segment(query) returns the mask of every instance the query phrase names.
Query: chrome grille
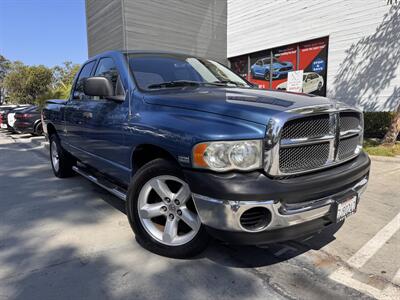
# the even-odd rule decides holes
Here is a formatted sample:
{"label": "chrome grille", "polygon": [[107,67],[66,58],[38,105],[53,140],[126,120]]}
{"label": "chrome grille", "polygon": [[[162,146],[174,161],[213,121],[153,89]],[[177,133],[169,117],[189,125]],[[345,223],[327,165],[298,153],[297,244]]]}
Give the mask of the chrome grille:
{"label": "chrome grille", "polygon": [[349,113],[341,113],[340,116],[340,130],[342,131],[355,130],[359,128],[360,124],[360,116],[359,114]]}
{"label": "chrome grille", "polygon": [[342,139],[339,141],[338,152],[338,159],[340,160],[344,160],[354,155],[359,144],[359,139],[358,135],[353,137],[347,138],[346,139]]}
{"label": "chrome grille", "polygon": [[301,138],[323,136],[329,134],[330,130],[329,115],[321,115],[312,117],[292,120],[285,124],[281,135],[281,139],[297,139]]}
{"label": "chrome grille", "polygon": [[353,158],[360,152],[362,139],[362,117],[359,112],[349,109],[344,109],[346,110],[312,113],[303,117],[290,120],[283,124],[280,131],[275,128],[277,141],[273,147],[269,149],[267,143],[265,155],[266,167],[266,172],[274,176],[287,176],[305,173],[338,164]]}
{"label": "chrome grille", "polygon": [[285,173],[289,173],[301,171],[312,168],[313,169],[323,167],[327,161],[329,157],[329,143],[324,143],[320,144],[316,144],[300,146],[285,148],[281,148],[279,154],[280,158],[279,163],[280,170]]}

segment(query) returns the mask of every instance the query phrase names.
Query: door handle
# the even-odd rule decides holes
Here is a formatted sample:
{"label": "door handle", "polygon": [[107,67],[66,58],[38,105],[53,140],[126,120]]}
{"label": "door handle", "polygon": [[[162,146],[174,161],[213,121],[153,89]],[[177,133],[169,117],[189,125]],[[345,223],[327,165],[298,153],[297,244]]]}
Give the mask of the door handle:
{"label": "door handle", "polygon": [[93,118],[93,114],[90,112],[83,112],[83,117],[87,119],[92,119]]}

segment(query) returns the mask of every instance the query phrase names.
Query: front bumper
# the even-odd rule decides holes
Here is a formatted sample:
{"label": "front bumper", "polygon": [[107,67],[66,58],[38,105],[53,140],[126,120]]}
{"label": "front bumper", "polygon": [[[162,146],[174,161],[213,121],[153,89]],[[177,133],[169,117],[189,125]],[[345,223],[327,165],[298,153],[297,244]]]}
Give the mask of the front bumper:
{"label": "front bumper", "polygon": [[[214,234],[223,239],[231,241],[233,236],[239,237],[238,243],[259,244],[268,242],[295,238],[320,230],[325,226],[335,222],[335,213],[336,203],[351,194],[360,196],[367,187],[370,162],[368,156],[364,152],[352,161],[331,169],[312,174],[286,179],[272,179],[261,173],[255,174],[213,174],[202,172],[186,171],[185,174],[193,193],[193,198],[201,220]],[[267,208],[271,215],[268,225],[255,230],[248,230],[241,225],[240,218],[245,211],[257,207]],[[201,184],[197,179],[202,178]]]}

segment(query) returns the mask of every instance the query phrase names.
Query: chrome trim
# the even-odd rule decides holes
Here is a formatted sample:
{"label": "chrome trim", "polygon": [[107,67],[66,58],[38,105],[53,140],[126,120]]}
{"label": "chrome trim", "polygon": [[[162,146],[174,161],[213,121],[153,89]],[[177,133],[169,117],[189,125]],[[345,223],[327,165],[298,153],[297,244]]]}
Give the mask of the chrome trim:
{"label": "chrome trim", "polygon": [[[266,146],[264,150],[264,170],[268,175],[281,177],[303,174],[324,169],[342,164],[358,156],[361,151],[362,146],[363,124],[362,112],[355,108],[346,105],[342,103],[335,103],[331,105],[320,105],[298,108],[282,112],[270,119],[267,128],[265,139]],[[328,160],[322,167],[288,173],[280,171],[279,160],[280,162],[279,153],[280,147],[285,148],[313,144],[322,143],[329,142],[330,150]],[[331,125],[331,129],[330,134],[322,137],[299,139],[284,139],[280,140],[281,133],[284,126],[287,122],[297,119],[301,119],[306,117],[320,115],[324,115],[329,113],[329,118]],[[360,137],[359,147],[355,150],[355,154],[343,160],[338,160],[338,148],[340,139],[356,136],[357,132]],[[361,114],[359,130],[340,131],[340,122],[339,115],[344,112],[349,112]]]}
{"label": "chrome trim", "polygon": [[353,129],[355,130],[340,131],[340,137],[341,139],[349,137],[355,136],[360,134],[362,130],[360,129]]}
{"label": "chrome trim", "polygon": [[[260,232],[283,228],[299,224],[323,217],[329,214],[333,203],[348,193],[354,191],[359,197],[365,190],[368,182],[368,178],[364,177],[352,187],[341,192],[323,198],[305,202],[293,204],[282,204],[281,202],[273,200],[259,201],[243,201],[225,200],[217,199],[194,193],[192,194],[195,205],[202,223],[213,228],[223,230],[239,232]],[[241,215],[247,210],[256,207],[265,207],[271,212],[271,222],[266,226],[256,230],[249,230],[241,226],[240,221]]]}
{"label": "chrome trim", "polygon": [[127,195],[121,191],[119,191],[117,187],[108,187],[100,182],[99,181],[97,178],[81,169],[75,166],[73,166],[72,169],[77,173],[94,183],[101,187],[120,199],[124,201],[126,201]]}
{"label": "chrome trim", "polygon": [[329,141],[335,139],[335,135],[326,135],[322,136],[316,137],[311,137],[292,139],[282,139],[281,142],[281,147],[299,146],[303,145],[316,144],[323,142]]}

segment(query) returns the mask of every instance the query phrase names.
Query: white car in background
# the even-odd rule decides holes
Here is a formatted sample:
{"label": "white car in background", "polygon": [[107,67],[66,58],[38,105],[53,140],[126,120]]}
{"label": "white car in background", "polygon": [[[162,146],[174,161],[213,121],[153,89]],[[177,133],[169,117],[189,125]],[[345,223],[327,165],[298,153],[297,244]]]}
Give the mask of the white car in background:
{"label": "white car in background", "polygon": [[[322,88],[324,84],[324,80],[322,76],[314,72],[305,72],[307,73],[303,73],[303,79],[302,92],[305,93],[311,93],[315,91],[320,91]],[[286,90],[287,86],[287,81],[278,85],[277,88],[279,90]]]}

